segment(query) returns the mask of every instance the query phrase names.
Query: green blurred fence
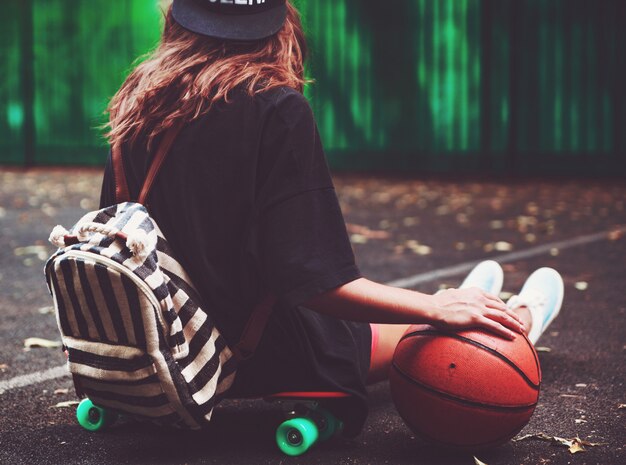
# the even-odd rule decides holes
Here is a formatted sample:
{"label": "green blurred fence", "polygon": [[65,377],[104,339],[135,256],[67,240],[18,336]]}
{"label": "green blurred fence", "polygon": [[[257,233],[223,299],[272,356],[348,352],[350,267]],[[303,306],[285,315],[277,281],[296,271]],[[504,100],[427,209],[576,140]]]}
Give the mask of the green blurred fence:
{"label": "green blurred fence", "polygon": [[[332,166],[338,168],[431,171],[462,171],[484,169],[494,172],[617,174],[626,164],[626,0],[397,0],[386,2],[367,0],[299,0],[312,50],[309,70],[316,83],[307,89]],[[4,0],[0,22],[0,164],[100,164],[106,150],[97,126],[103,123],[105,104],[121,83],[136,57],[148,51],[158,40],[160,24],[159,0]]]}
{"label": "green blurred fence", "polygon": [[0,85],[0,162],[26,164],[97,164],[103,162],[104,147],[100,132],[96,128],[105,122],[104,111],[107,101],[119,86],[135,58],[152,47],[158,39],[160,15],[154,0],[3,0],[4,13],[0,17],[0,73],[4,78]]}

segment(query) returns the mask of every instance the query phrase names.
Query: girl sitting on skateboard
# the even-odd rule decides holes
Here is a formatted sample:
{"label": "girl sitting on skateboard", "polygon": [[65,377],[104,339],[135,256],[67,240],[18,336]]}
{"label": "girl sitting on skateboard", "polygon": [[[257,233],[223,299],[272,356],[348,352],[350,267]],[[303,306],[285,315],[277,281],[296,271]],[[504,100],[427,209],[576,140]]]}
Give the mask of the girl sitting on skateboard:
{"label": "girl sitting on skateboard", "polygon": [[[110,103],[109,143],[121,143],[130,194],[136,199],[152,155],[167,129],[183,124],[150,194],[149,209],[200,293],[229,344],[236,344],[253,307],[271,293],[277,301],[254,356],[240,364],[231,396],[254,396],[281,391],[341,391],[352,395],[337,414],[347,421],[347,434],[359,433],[367,414],[365,383],[385,379],[395,346],[409,324],[426,323],[449,329],[481,327],[509,339],[514,332],[528,332],[535,339],[558,312],[563,288],[558,273],[545,268],[532,278],[511,307],[497,297],[502,281],[500,266],[491,261],[476,267],[460,288],[429,295],[376,283],[363,277],[356,265],[311,108],[303,96],[306,44],[298,13],[287,0],[175,0],[167,10],[162,40],[153,54],[135,68]],[[115,203],[115,188],[110,156],[102,185],[101,208]]]}

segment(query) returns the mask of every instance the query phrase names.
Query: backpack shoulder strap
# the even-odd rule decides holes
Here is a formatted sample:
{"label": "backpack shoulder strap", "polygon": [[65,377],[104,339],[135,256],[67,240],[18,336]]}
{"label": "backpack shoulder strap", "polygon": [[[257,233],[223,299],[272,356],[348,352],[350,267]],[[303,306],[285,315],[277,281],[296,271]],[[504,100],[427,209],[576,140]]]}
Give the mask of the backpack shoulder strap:
{"label": "backpack shoulder strap", "polygon": [[181,120],[173,125],[170,129],[166,131],[155,156],[151,163],[138,198],[138,202],[143,205],[145,205],[154,181],[162,165],[170,150],[173,143],[184,125]]}
{"label": "backpack shoulder strap", "polygon": [[[173,143],[183,126],[183,122],[178,122],[173,127],[166,131],[155,155],[151,163],[147,174],[139,194],[137,201],[144,205],[147,199],[155,179],[164,161],[168,154]],[[121,150],[121,144],[114,144],[112,147],[112,162],[115,185],[115,197],[117,203],[123,202],[131,200],[124,168]]]}
{"label": "backpack shoulder strap", "polygon": [[[242,333],[240,341],[233,349],[234,355],[240,360],[245,360],[252,356],[261,338],[274,306],[276,299],[269,294],[254,308]],[[173,127],[166,131],[150,166],[139,195],[138,202],[145,206],[146,202],[155,179],[176,138],[183,126],[183,122],[178,122]],[[120,144],[115,144],[112,148],[112,160],[115,183],[115,196],[118,203],[131,200],[123,164]]]}
{"label": "backpack shoulder strap", "polygon": [[270,316],[273,310],[276,301],[275,297],[270,294],[265,297],[253,310],[242,333],[240,340],[232,349],[235,356],[239,360],[247,360],[253,355],[260,341]]}
{"label": "backpack shoulder strap", "polygon": [[116,203],[126,202],[130,200],[130,196],[124,169],[120,144],[114,144],[111,149],[112,153],[112,163],[115,187],[115,199]]}

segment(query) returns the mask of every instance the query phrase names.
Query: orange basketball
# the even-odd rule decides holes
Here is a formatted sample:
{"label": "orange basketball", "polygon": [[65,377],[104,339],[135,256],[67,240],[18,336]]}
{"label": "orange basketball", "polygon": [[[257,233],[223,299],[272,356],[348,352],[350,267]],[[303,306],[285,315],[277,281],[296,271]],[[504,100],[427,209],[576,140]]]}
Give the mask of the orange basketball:
{"label": "orange basketball", "polygon": [[527,337],[518,334],[512,342],[482,330],[467,330],[456,332],[444,332],[427,325],[417,325],[408,329],[396,348],[390,373],[390,383],[393,400],[400,415],[415,434],[430,442],[465,449],[482,449],[502,444],[514,436],[528,423],[538,401],[541,373],[537,354]]}

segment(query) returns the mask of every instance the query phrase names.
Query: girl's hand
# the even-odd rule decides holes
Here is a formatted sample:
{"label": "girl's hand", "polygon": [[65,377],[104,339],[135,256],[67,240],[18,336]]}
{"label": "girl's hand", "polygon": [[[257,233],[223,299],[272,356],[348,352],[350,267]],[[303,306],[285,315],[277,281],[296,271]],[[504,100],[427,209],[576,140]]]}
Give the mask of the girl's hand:
{"label": "girl's hand", "polygon": [[449,289],[436,294],[432,297],[437,308],[436,321],[432,324],[438,328],[455,330],[475,327],[483,328],[511,340],[516,336],[509,330],[524,333],[524,326],[516,313],[508,309],[501,299],[478,288],[470,288],[468,289]]}

